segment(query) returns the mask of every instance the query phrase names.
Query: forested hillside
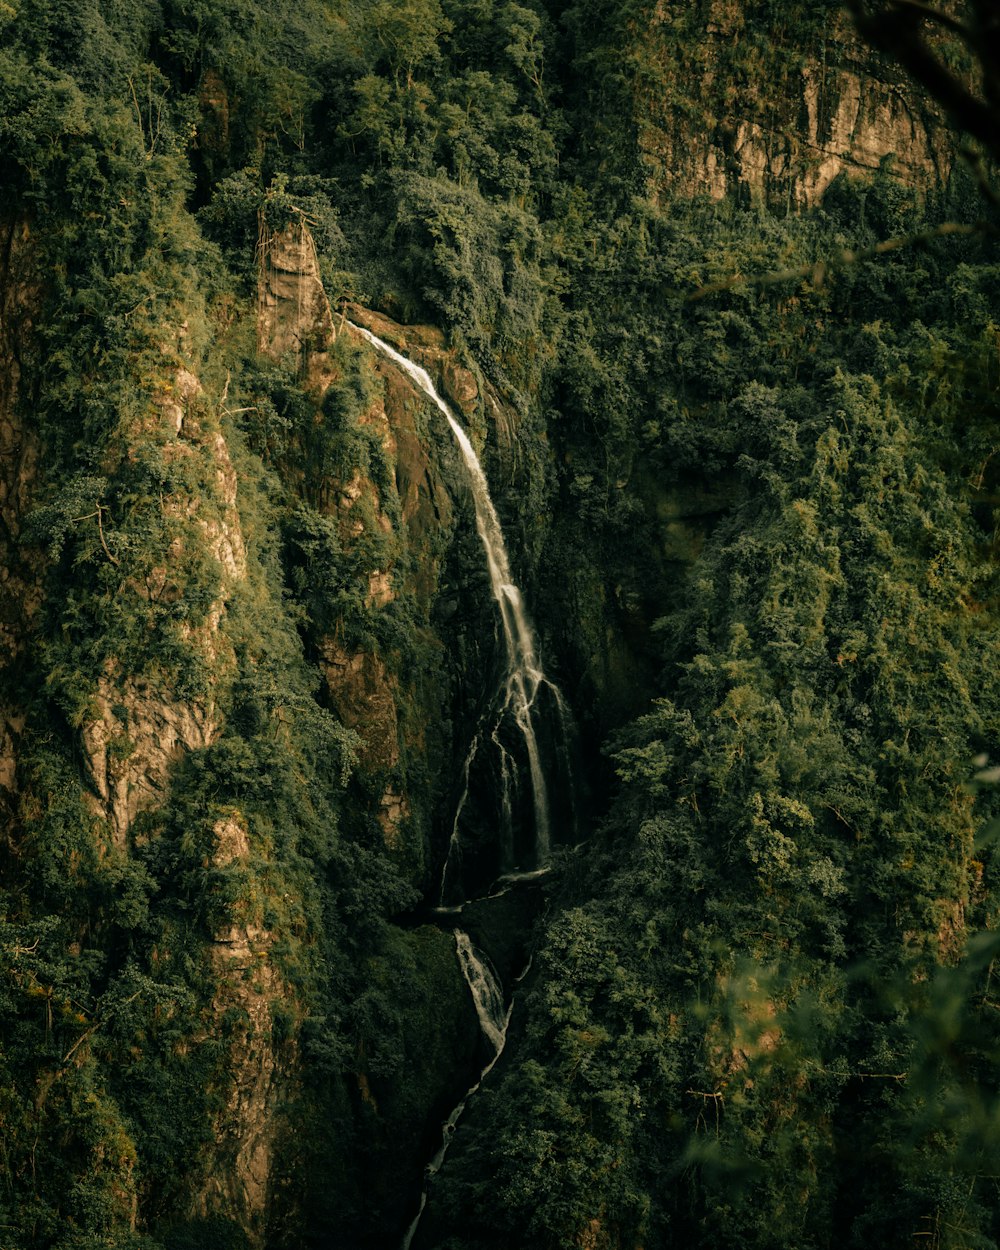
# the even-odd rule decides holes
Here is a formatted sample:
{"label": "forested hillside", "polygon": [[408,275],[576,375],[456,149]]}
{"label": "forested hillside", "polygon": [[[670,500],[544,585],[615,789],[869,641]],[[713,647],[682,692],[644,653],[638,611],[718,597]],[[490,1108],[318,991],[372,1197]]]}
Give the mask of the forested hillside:
{"label": "forested hillside", "polygon": [[[955,98],[906,78],[923,29],[936,66],[995,108],[986,6],[856,5],[871,46],[836,0],[0,0],[0,1250],[573,1250],[753,1250],[1000,1246],[996,797],[1000,735],[996,514],[1000,475],[1000,275],[988,124],[977,148],[948,124]],[[446,413],[470,436],[511,564],[504,568]],[[421,1182],[446,1118],[490,1061],[428,1186]],[[495,971],[503,1026],[485,1025],[470,958]]]}

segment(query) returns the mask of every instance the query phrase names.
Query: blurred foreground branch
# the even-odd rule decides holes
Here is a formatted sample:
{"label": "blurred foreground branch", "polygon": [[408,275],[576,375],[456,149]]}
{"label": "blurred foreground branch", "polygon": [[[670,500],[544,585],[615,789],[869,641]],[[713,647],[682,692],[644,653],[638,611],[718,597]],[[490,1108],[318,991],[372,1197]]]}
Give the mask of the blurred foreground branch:
{"label": "blurred foreground branch", "polygon": [[828,277],[847,267],[905,247],[924,245],[937,238],[953,235],[982,235],[996,233],[996,228],[988,221],[969,224],[948,221],[925,231],[882,241],[868,248],[856,250],[846,249],[829,257],[794,268],[772,271],[752,276],[737,274],[718,282],[701,287],[687,296],[687,301],[692,302],[740,286],[766,286],[797,280],[808,280],[818,289]]}

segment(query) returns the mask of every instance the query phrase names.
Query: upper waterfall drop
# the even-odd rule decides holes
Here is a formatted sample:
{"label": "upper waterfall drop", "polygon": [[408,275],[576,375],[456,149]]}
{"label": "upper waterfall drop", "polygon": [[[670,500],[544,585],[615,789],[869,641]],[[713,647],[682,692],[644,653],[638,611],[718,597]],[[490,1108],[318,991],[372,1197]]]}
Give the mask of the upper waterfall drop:
{"label": "upper waterfall drop", "polygon": [[[535,857],[539,866],[548,860],[551,847],[550,814],[544,773],[532,715],[540,687],[545,686],[561,696],[545,675],[538,658],[535,635],[524,608],[519,590],[512,578],[509,559],[498,516],[492,501],[484,471],[468,436],[448,405],[438,393],[428,373],[363,326],[347,322],[379,351],[398,365],[436,406],[445,418],[459,446],[471,487],[477,530],[485,552],[492,594],[499,610],[507,658],[507,671],[504,694],[504,709],[510,711],[523,739],[532,790],[535,825]],[[445,882],[442,877],[442,901]]]}

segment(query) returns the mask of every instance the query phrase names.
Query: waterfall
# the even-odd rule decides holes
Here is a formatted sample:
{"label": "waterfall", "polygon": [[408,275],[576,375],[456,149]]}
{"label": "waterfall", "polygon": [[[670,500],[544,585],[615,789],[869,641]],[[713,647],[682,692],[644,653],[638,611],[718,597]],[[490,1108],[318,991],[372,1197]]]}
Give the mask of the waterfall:
{"label": "waterfall", "polygon": [[459,821],[469,793],[470,778],[470,769],[477,753],[479,742],[479,735],[475,734],[463,765],[463,789],[455,810],[447,854],[442,869],[439,896],[439,905],[443,906],[445,899],[448,870],[454,856],[460,853],[459,826]]}
{"label": "waterfall", "polygon": [[455,929],[456,951],[462,971],[471,993],[481,1028],[493,1051],[492,1057],[480,1073],[478,1080],[470,1087],[442,1126],[442,1139],[440,1147],[425,1169],[425,1179],[418,1210],[401,1243],[401,1250],[409,1250],[426,1205],[429,1184],[440,1169],[452,1141],[457,1124],[469,1100],[479,1089],[483,1081],[496,1064],[503,1050],[512,1009],[513,999],[505,1008],[502,991],[493,972],[474,946],[466,932]]}
{"label": "waterfall", "polygon": [[[563,704],[557,688],[546,677],[539,662],[535,637],[518,589],[512,579],[506,545],[484,473],[471,442],[445,401],[439,395],[427,373],[364,327],[351,324],[358,333],[401,368],[443,414],[459,446],[472,492],[477,530],[486,555],[492,594],[499,610],[507,659],[507,672],[503,694],[503,710],[511,713],[523,740],[532,790],[535,825],[535,857],[538,867],[548,861],[550,850],[550,819],[545,780],[532,716],[540,688],[544,686],[555,694],[561,712]],[[468,759],[465,791],[459,805],[441,883],[441,903],[444,899],[445,882],[452,853],[458,846],[458,817],[468,792]],[[502,773],[505,791],[509,775],[506,758],[502,758]],[[506,792],[503,797],[505,812],[510,799]]]}
{"label": "waterfall", "polygon": [[458,958],[474,1001],[481,1028],[494,1050],[493,1063],[503,1048],[509,1014],[504,1004],[502,992],[494,974],[478,955],[467,934],[456,929],[455,934]]}

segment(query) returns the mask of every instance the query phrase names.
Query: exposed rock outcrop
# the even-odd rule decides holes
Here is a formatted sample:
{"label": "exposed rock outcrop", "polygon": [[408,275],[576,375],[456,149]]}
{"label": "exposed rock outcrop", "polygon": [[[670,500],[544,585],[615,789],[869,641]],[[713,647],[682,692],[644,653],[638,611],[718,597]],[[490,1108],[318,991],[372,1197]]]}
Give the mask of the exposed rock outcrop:
{"label": "exposed rock outcrop", "polygon": [[91,799],[97,813],[107,818],[115,846],[127,850],[129,832],[139,812],[159,807],[168,796],[170,771],[185,751],[206,747],[216,738],[222,722],[212,701],[183,701],[174,697],[168,682],[161,685],[120,673],[115,665],[101,681],[91,704],[96,715],[85,723],[80,733],[85,767],[93,791]]}
{"label": "exposed rock outcrop", "polygon": [[[695,5],[659,0],[644,49],[654,71],[640,78],[636,107],[639,142],[653,196],[707,194],[716,199],[740,192],[799,208],[816,203],[839,173],[870,173],[891,156],[896,174],[912,185],[927,188],[947,178],[955,149],[942,115],[898,69],[887,64],[860,41],[845,13],[828,15],[823,31],[799,44],[796,29],[773,29],[762,45],[763,31],[751,27],[745,6],[729,0],[701,0]],[[662,91],[663,82],[683,82],[683,97]],[[823,59],[804,56],[807,49],[819,43]],[[678,22],[685,36],[677,41]]]}
{"label": "exposed rock outcrop", "polygon": [[478,414],[480,395],[479,383],[472,371],[457,361],[455,354],[446,348],[444,335],[438,328],[429,326],[402,326],[383,315],[355,304],[346,306],[347,317],[395,347],[428,372],[440,392],[450,404],[467,417]]}
{"label": "exposed rock outcrop", "polygon": [[321,666],[338,716],[345,725],[358,731],[362,744],[358,755],[362,765],[372,769],[393,768],[399,759],[398,721],[394,683],[381,658],[373,653],[365,651],[351,653],[342,648],[332,639],[325,639],[321,649]]}
{"label": "exposed rock outcrop", "polygon": [[[276,1008],[289,1017],[298,1011],[297,999],[273,960],[274,934],[263,924],[261,899],[248,889],[246,900],[233,907],[228,923],[215,934],[211,957],[217,988],[213,1002],[213,1034],[226,1036],[229,1042],[227,1063],[228,1097],[216,1117],[213,1136],[215,1144],[213,1163],[198,1193],[193,1214],[204,1217],[219,1213],[238,1221],[255,1247],[265,1244],[271,1202],[276,1145],[285,1127],[283,1111],[287,1106],[298,1052],[289,1027],[287,1039],[276,1023]],[[247,825],[237,811],[215,825],[216,847],[212,866],[231,873],[243,872],[251,850]]]}
{"label": "exposed rock outcrop", "polygon": [[258,291],[258,351],[276,359],[293,358],[306,372],[308,387],[321,393],[332,381],[325,352],[336,336],[332,313],[321,279],[319,264],[314,241],[303,216],[299,214],[290,226],[277,233],[262,228],[260,243],[260,271]]}
{"label": "exposed rock outcrop", "polygon": [[[231,669],[230,647],[222,631],[226,602],[234,585],[247,576],[247,557],[237,504],[238,481],[225,439],[207,410],[203,388],[193,372],[177,360],[177,352],[164,345],[169,379],[154,396],[150,418],[141,423],[143,435],[151,438],[167,464],[183,462],[198,466],[201,491],[177,492],[162,498],[159,507],[175,534],[163,560],[130,589],[141,598],[168,603],[180,597],[185,579],[184,563],[193,552],[207,551],[216,563],[200,574],[211,579],[212,601],[199,624],[182,623],[181,633],[209,672],[209,691],[217,691]],[[94,811],[107,819],[114,843],[124,850],[138,812],[158,807],[168,797],[170,772],[185,752],[210,746],[223,726],[215,695],[179,697],[168,673],[135,676],[110,660],[89,702],[90,713],[79,732]],[[187,327],[180,327],[179,348],[184,346]]]}
{"label": "exposed rock outcrop", "polygon": [[[404,585],[398,585],[397,561],[368,571],[365,604],[374,610],[388,606],[399,593],[412,594],[425,610],[435,591],[439,569],[440,532],[451,525],[452,503],[415,421],[412,386],[379,357],[373,362],[384,383],[382,391],[358,419],[358,428],[372,431],[377,438],[389,473],[377,484],[368,469],[356,468],[345,480],[311,483],[308,489],[323,509],[338,517],[345,546],[350,547],[372,526],[390,541],[390,550],[412,552]],[[262,266],[259,293],[258,347],[274,359],[293,360],[304,387],[320,411],[325,394],[339,379],[330,349],[350,318],[395,342],[430,371],[454,405],[467,414],[477,412],[481,394],[475,376],[446,349],[442,332],[429,327],[400,327],[383,317],[351,304],[338,324],[333,316],[323,290],[315,247],[304,220],[298,216],[283,233],[262,236]],[[347,649],[339,637],[318,639],[319,658],[331,705],[343,723],[361,733],[360,767],[372,773],[395,769],[401,760],[403,730],[397,708],[409,698],[401,680],[375,651]],[[397,850],[403,842],[401,832],[412,812],[412,799],[394,781],[387,784],[374,812],[389,846]]]}

